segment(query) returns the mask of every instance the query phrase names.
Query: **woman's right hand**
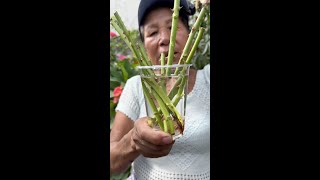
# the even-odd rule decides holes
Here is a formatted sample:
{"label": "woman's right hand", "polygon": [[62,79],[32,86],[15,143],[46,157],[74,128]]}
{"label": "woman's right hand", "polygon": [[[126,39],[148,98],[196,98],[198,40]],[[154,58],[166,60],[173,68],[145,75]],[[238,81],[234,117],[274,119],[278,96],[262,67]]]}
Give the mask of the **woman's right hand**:
{"label": "woman's right hand", "polygon": [[148,117],[138,119],[134,124],[134,127],[132,131],[131,140],[132,145],[131,143],[132,148],[133,148],[145,157],[151,158],[155,158],[164,156],[168,155],[171,149],[174,142],[171,135],[162,131],[151,128],[147,123]]}

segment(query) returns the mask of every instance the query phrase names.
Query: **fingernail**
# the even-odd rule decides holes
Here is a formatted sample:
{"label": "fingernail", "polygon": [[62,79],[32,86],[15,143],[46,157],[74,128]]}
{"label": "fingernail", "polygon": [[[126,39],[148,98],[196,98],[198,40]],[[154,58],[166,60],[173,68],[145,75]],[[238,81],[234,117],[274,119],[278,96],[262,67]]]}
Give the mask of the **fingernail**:
{"label": "fingernail", "polygon": [[162,141],[167,144],[170,144],[172,141],[172,137],[168,136],[167,136],[163,138]]}

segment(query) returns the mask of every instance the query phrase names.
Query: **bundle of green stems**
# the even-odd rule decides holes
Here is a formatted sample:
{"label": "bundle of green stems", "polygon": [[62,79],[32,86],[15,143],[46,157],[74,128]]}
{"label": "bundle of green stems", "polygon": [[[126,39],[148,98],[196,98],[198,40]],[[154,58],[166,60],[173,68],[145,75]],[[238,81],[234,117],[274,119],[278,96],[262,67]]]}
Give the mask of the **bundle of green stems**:
{"label": "bundle of green stems", "polygon": [[[187,66],[178,66],[173,74],[171,73],[171,67],[173,62],[173,58],[176,36],[180,6],[180,0],[175,0],[174,5],[172,19],[172,25],[170,37],[169,49],[167,58],[162,52],[160,60],[162,67],[160,71],[161,77],[160,79],[150,68],[141,68],[143,75],[149,78],[141,78],[143,91],[144,95],[150,106],[154,114],[147,123],[151,126],[159,126],[162,131],[175,135],[175,128],[182,134],[184,129],[184,119],[177,110],[176,107],[180,100],[185,94],[184,90],[187,83],[187,75],[186,77]],[[133,55],[138,61],[140,66],[154,66],[147,55],[144,47],[141,42],[135,42],[131,37],[121,18],[116,11],[110,20],[111,24],[118,33],[120,37],[130,49]],[[188,37],[187,41],[182,54],[177,65],[191,64],[191,60],[203,36],[204,28],[200,26],[205,18],[208,5],[204,5],[202,8],[196,21],[193,25]],[[173,86],[167,94],[165,76],[174,75],[178,77]]]}

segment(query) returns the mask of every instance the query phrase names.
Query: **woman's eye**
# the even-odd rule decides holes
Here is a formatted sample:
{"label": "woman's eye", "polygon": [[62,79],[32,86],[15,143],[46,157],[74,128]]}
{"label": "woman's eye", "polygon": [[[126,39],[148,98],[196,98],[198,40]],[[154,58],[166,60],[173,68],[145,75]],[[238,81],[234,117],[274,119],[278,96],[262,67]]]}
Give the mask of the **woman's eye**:
{"label": "woman's eye", "polygon": [[149,33],[149,36],[153,36],[154,35],[158,32],[156,31]]}

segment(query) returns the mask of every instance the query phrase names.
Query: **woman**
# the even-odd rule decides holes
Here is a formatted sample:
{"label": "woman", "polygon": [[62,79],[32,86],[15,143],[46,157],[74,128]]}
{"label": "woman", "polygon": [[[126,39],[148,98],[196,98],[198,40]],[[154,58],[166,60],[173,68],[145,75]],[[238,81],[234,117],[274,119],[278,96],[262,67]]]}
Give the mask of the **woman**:
{"label": "woman", "polygon": [[[210,65],[207,65],[204,69],[200,70],[190,69],[186,110],[186,118],[184,134],[182,137],[174,141],[170,135],[161,131],[156,131],[148,126],[147,121],[143,94],[140,77],[134,76],[128,80],[119,101],[116,110],[117,111],[112,130],[110,134],[110,166],[111,174],[122,172],[126,170],[133,161],[133,172],[129,179],[210,179],[210,102]],[[171,27],[173,0],[141,0],[138,13],[140,34],[148,55],[153,64],[159,64],[160,54],[164,52],[167,57],[169,46]],[[186,0],[181,0],[181,4],[182,8],[179,13],[178,27],[174,52],[174,64],[178,63],[180,57],[187,40],[189,32],[188,20],[188,16],[194,14],[194,9],[190,8]]]}

